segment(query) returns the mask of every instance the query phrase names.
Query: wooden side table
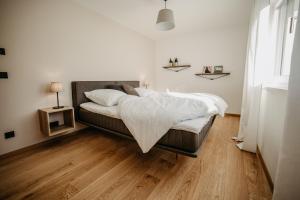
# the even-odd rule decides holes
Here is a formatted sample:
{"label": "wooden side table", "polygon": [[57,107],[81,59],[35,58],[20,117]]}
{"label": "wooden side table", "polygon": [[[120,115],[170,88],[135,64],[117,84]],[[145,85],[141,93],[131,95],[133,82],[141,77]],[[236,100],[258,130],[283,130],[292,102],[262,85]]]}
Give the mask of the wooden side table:
{"label": "wooden side table", "polygon": [[[49,136],[52,136],[68,132],[74,129],[75,128],[74,111],[73,107],[65,107],[63,108],[57,109],[49,108],[39,109],[39,110],[40,130],[45,134]],[[62,116],[64,123],[58,126],[52,127],[50,127],[50,123],[51,115],[62,115]]]}

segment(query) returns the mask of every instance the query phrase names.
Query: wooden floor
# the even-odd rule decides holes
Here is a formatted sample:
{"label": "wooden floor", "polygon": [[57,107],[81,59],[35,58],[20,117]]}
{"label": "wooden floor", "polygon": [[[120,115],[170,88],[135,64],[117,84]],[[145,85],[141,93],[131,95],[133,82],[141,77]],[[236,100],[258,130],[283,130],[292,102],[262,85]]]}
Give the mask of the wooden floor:
{"label": "wooden floor", "polygon": [[49,199],[53,200],[62,199],[142,199],[189,199],[200,199],[204,200],[217,199],[239,200],[250,199],[271,199],[271,193],[261,168],[255,155],[238,150],[230,138],[237,133],[239,118],[235,117],[216,118],[215,123],[202,147],[198,158],[193,158],[181,156],[176,160],[175,154],[163,150],[153,149],[146,155],[137,152],[138,146],[132,141],[127,140],[101,133],[95,130],[89,129],[83,131],[79,134],[68,137],[54,143],[46,145],[0,160],[0,199],[39,199],[44,200]]}

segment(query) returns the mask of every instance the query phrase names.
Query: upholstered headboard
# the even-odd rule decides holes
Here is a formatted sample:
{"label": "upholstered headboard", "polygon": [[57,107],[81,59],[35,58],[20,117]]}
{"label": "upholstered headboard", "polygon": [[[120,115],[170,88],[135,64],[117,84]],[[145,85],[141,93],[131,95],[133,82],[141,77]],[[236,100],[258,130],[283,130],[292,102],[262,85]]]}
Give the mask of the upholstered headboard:
{"label": "upholstered headboard", "polygon": [[75,115],[76,119],[78,119],[78,112],[81,104],[90,101],[85,97],[84,92],[89,91],[91,91],[97,89],[104,89],[108,87],[110,85],[117,85],[128,84],[134,87],[139,87],[139,81],[75,81],[71,83],[72,89],[72,98]]}

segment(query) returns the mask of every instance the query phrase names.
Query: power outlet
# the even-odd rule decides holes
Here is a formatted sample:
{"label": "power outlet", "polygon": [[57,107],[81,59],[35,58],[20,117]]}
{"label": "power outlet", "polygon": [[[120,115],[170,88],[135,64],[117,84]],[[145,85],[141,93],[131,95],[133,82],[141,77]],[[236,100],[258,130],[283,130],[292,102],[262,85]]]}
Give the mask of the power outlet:
{"label": "power outlet", "polygon": [[0,55],[5,55],[5,48],[0,48]]}
{"label": "power outlet", "polygon": [[7,139],[15,137],[15,132],[13,131],[8,132],[4,133],[5,140],[6,139]]}
{"label": "power outlet", "polygon": [[0,72],[0,79],[8,79],[8,73],[6,72]]}

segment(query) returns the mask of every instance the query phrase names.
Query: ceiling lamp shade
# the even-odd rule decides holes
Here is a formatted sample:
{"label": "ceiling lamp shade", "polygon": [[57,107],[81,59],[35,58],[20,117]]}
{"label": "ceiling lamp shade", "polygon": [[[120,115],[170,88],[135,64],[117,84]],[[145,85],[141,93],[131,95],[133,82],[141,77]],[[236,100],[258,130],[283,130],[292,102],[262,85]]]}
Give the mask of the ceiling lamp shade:
{"label": "ceiling lamp shade", "polygon": [[166,8],[166,1],[168,0],[165,0],[165,8],[160,10],[157,19],[156,26],[158,30],[166,31],[169,30],[173,29],[175,26],[174,18],[172,10]]}

